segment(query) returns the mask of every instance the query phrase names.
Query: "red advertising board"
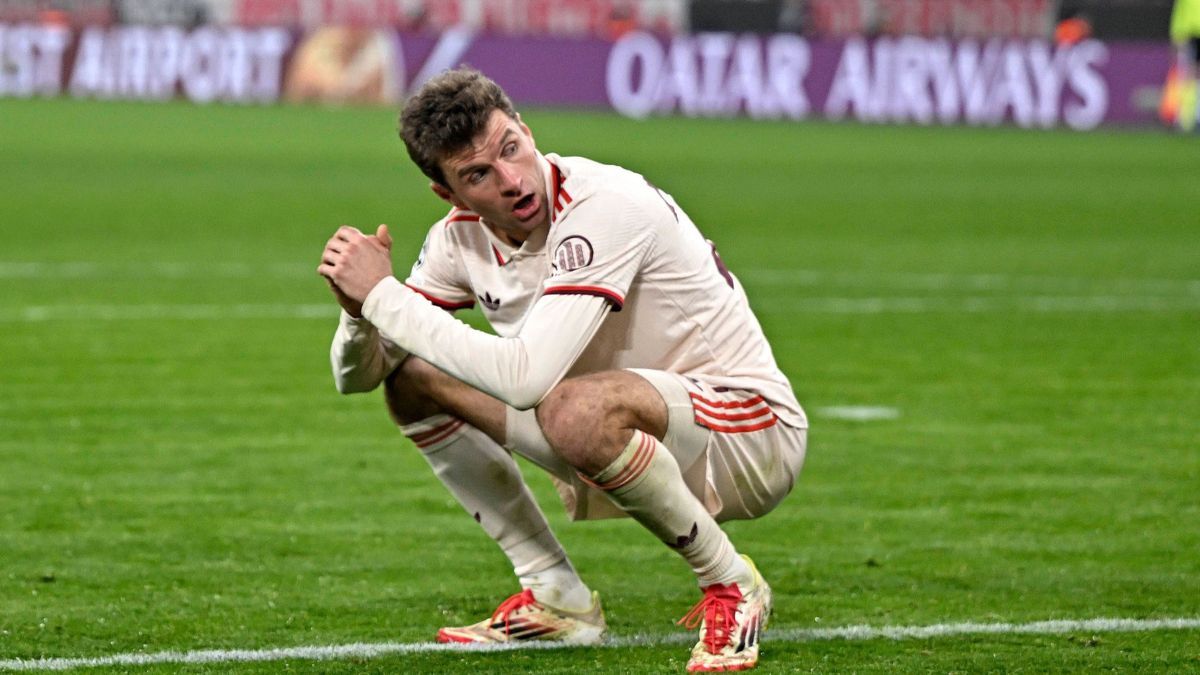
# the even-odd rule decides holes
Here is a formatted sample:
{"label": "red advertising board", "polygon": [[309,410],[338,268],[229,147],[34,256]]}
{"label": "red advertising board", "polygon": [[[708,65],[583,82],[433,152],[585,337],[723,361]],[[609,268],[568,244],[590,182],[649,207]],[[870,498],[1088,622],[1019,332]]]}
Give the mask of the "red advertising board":
{"label": "red advertising board", "polygon": [[1042,38],[1051,35],[1058,5],[1056,0],[808,0],[809,32],[827,36],[878,35],[916,35],[930,37],[1009,37]]}

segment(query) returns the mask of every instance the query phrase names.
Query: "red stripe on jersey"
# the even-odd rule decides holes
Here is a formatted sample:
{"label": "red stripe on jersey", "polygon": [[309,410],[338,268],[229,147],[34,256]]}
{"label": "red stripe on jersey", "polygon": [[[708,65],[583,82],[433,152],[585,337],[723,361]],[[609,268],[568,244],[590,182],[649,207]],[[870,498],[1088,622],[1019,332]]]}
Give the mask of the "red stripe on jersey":
{"label": "red stripe on jersey", "polygon": [[442,299],[432,295],[421,289],[409,284],[404,284],[409,288],[415,292],[423,296],[433,304],[443,309],[450,310],[464,309],[473,307],[475,303],[473,300],[458,302],[454,302]]}
{"label": "red stripe on jersey", "polygon": [[559,193],[561,189],[561,173],[557,165],[551,163],[551,184],[553,188],[551,196],[551,201],[554,205],[554,212],[556,216],[560,208],[558,205],[559,197]]}
{"label": "red stripe on jersey", "polygon": [[598,287],[586,286],[559,286],[548,288],[544,291],[543,295],[569,294],[588,295],[602,297],[608,300],[614,307],[614,311],[619,311],[623,308],[624,298],[618,294],[610,290]]}
{"label": "red stripe on jersey", "polygon": [[729,426],[707,423],[698,417],[696,419],[696,423],[701,426],[717,432],[728,433],[743,433],[757,431],[773,426],[777,423],[777,419],[772,412],[772,417],[769,419],[757,424],[746,426]]}
{"label": "red stripe on jersey", "polygon": [[496,261],[499,266],[504,266],[508,262],[504,260],[500,252],[493,243],[492,248]]}
{"label": "red stripe on jersey", "polygon": [[752,407],[764,402],[763,398],[760,394],[753,397],[742,401],[711,401],[702,397],[695,393],[689,392],[690,396],[694,402],[698,402],[713,408],[723,409]]}
{"label": "red stripe on jersey", "polygon": [[565,178],[561,173],[557,165],[551,163],[552,183],[554,187],[552,202],[554,206],[554,215],[558,215],[565,206],[571,203],[573,200],[569,193],[564,189]]}
{"label": "red stripe on jersey", "polygon": [[456,207],[449,210],[451,212],[445,216],[449,216],[446,222],[479,222],[479,215],[472,211]]}
{"label": "red stripe on jersey", "polygon": [[451,223],[460,222],[480,222],[480,216],[470,211],[459,209],[456,207],[449,212],[446,224],[447,228]]}

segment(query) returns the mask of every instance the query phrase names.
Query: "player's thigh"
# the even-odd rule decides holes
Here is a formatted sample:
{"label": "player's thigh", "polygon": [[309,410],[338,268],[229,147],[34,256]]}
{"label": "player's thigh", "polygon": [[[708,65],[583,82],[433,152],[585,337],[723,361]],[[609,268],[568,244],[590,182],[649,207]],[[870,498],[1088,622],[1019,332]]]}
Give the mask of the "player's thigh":
{"label": "player's thigh", "polygon": [[420,358],[414,356],[409,358],[386,379],[385,386],[385,400],[390,413],[397,424],[408,424],[435,414],[449,413],[479,429],[501,445],[505,442],[505,429],[506,407],[501,401],[466,384],[447,374]]}
{"label": "player's thigh", "polygon": [[566,379],[555,386],[537,407],[537,419],[549,443],[572,465],[586,472],[596,473],[612,462],[629,441],[631,429],[638,429],[661,438],[666,426],[666,414],[661,395],[642,378],[628,371],[615,370],[587,374]]}
{"label": "player's thigh", "polygon": [[[666,407],[665,432],[656,435],[671,452],[687,480],[695,473],[694,468],[702,461],[709,446],[709,431],[695,423],[695,416],[686,378],[678,374],[658,370],[640,369],[627,369],[648,382],[658,393]],[[688,480],[690,488],[693,481]]]}

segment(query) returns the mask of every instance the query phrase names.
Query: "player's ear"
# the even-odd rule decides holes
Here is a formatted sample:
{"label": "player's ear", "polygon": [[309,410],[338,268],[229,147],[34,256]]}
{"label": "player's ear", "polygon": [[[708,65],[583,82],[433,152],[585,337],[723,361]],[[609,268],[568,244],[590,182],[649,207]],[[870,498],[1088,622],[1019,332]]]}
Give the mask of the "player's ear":
{"label": "player's ear", "polygon": [[521,118],[520,113],[516,113],[516,120],[519,125],[519,127],[526,136],[533,140],[533,135],[529,127],[525,124]]}
{"label": "player's ear", "polygon": [[465,204],[447,187],[435,181],[431,181],[430,186],[432,190],[438,197],[457,208],[467,210]]}

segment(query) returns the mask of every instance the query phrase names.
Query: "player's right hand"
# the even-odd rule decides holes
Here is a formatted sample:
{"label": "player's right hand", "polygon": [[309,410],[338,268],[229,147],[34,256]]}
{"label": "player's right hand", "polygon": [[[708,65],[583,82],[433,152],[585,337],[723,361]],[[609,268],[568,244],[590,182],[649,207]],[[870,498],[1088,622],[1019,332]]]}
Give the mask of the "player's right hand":
{"label": "player's right hand", "polygon": [[[362,304],[349,296],[329,277],[322,275],[338,303],[349,315],[355,318],[362,318]],[[380,224],[377,228],[375,234],[365,237],[390,253],[393,241],[386,224]],[[337,239],[336,234],[326,245],[327,250]],[[356,228],[351,228],[356,232],[362,233]]]}
{"label": "player's right hand", "polygon": [[362,317],[362,304],[345,294],[336,284],[331,278],[324,277],[329,287],[333,293],[338,303],[347,314],[357,319]]}

